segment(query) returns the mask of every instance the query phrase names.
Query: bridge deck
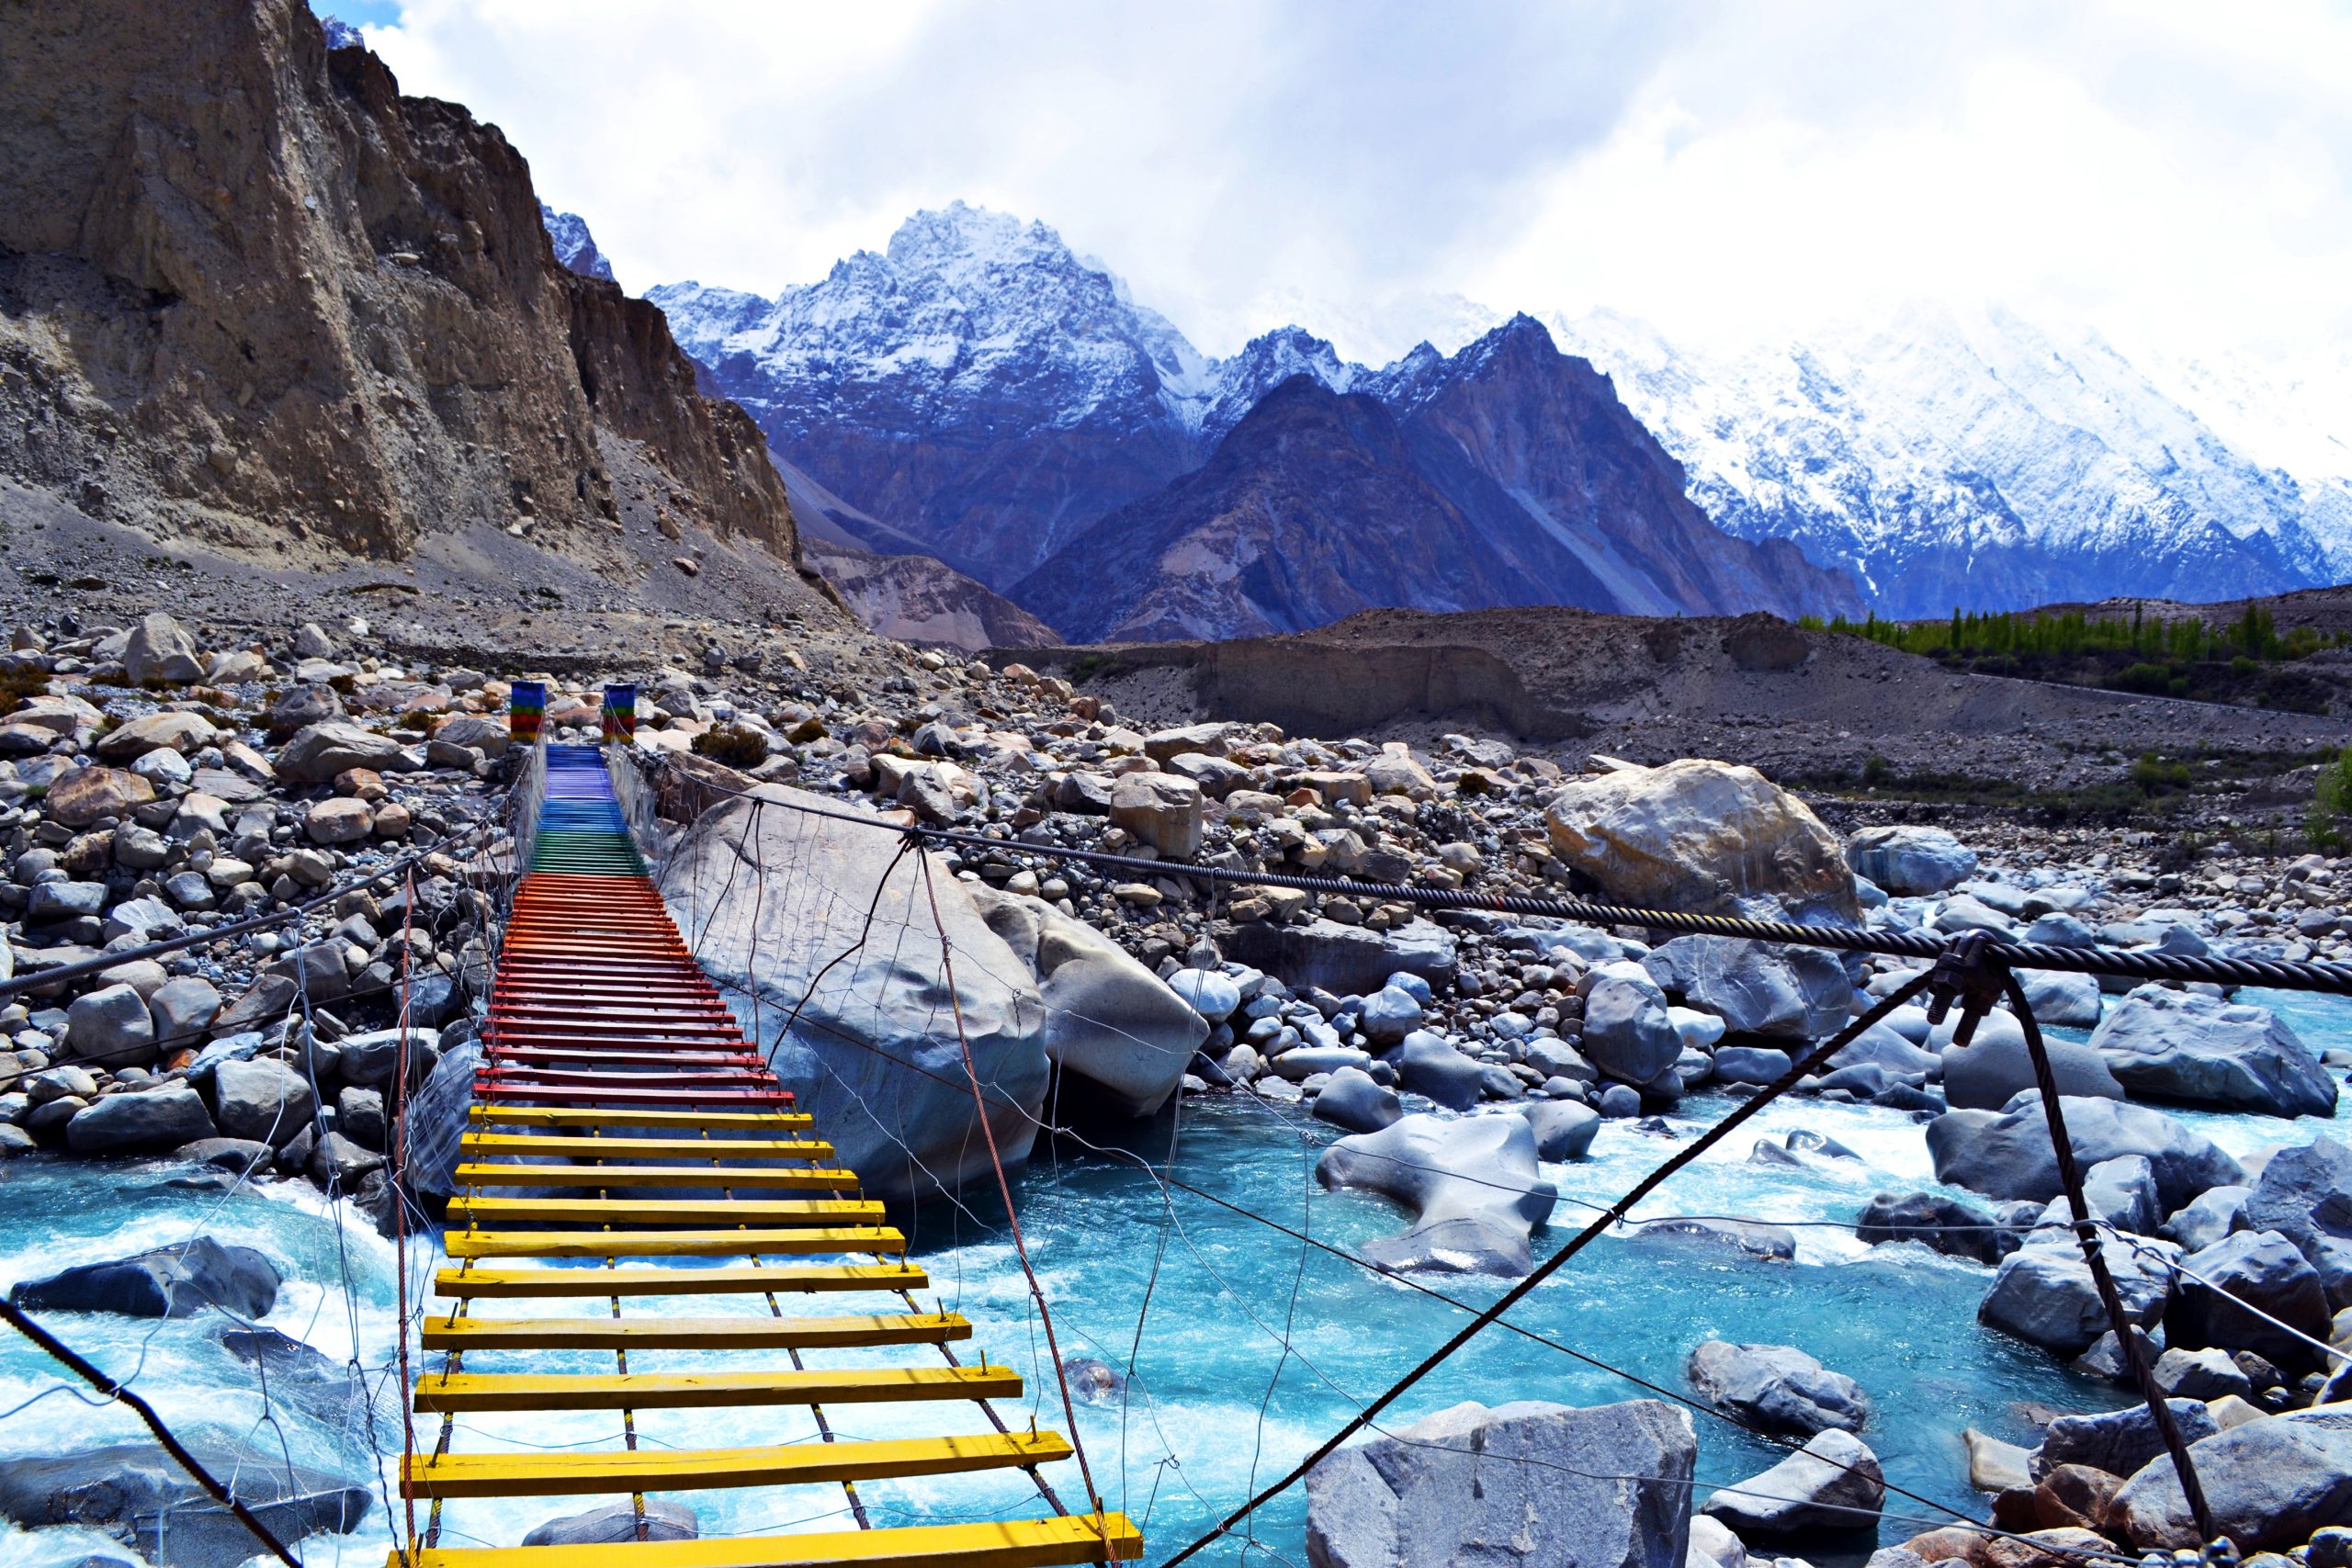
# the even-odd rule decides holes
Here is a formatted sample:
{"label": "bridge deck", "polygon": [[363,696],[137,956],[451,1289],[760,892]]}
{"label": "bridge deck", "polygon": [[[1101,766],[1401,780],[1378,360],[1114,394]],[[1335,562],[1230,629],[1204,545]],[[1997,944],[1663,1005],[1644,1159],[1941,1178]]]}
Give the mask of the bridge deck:
{"label": "bridge deck", "polygon": [[[749,1042],[681,939],[630,839],[600,751],[591,747],[548,747],[546,796],[529,864],[517,889],[494,981],[472,1111],[435,1291],[453,1304],[424,1323],[424,1347],[444,1358],[417,1379],[414,1408],[444,1418],[438,1443],[402,1461],[402,1485],[437,1522],[387,1568],[1029,1568],[1138,1558],[1142,1537],[1123,1515],[1101,1514],[752,1537],[537,1547],[440,1546],[437,1520],[445,1499],[609,1495],[642,1506],[649,1492],[739,1487],[834,1487],[865,1526],[859,1480],[1029,1471],[1071,1454],[1062,1435],[1002,1424],[985,1402],[1021,1395],[1023,1380],[1007,1367],[959,1362],[947,1344],[972,1332],[960,1314],[919,1307],[925,1270],[895,1258],[906,1246]],[[637,1411],[785,1408],[814,1414],[819,1439],[747,1447],[639,1446]],[[453,1450],[458,1413],[621,1412],[623,1448]],[[825,1419],[827,1404],[930,1410],[926,1435],[850,1440]],[[684,1297],[765,1299],[767,1314],[682,1314],[659,1303]],[[787,1358],[774,1367],[693,1369],[677,1356],[751,1349]],[[592,1303],[603,1310],[515,1317],[476,1311],[511,1300]],[[778,1298],[863,1296],[869,1310],[790,1316]],[[853,1368],[809,1368],[802,1352],[865,1348]],[[876,1365],[874,1347],[936,1355],[935,1363]],[[611,1354],[613,1372],[582,1372],[582,1354]],[[967,1406],[996,1429],[974,1432],[952,1412]],[[659,1370],[629,1365],[639,1352],[658,1353]],[[624,1268],[624,1258],[680,1260]]]}

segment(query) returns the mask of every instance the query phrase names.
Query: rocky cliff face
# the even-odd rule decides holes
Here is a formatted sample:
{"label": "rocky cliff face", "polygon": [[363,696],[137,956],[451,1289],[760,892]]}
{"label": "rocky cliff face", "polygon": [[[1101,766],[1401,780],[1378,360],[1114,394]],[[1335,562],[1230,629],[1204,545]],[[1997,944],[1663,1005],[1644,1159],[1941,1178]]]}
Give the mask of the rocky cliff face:
{"label": "rocky cliff face", "polygon": [[1012,596],[1074,637],[1088,640],[1211,639],[1305,630],[1374,606],[1444,610],[1549,604],[1645,614],[1726,613],[1762,607],[1788,615],[1858,608],[1850,581],[1808,565],[1792,545],[1763,548],[1724,536],[1683,494],[1681,473],[1587,363],[1559,355],[1542,325],[1521,316],[1451,358],[1417,354],[1385,372],[1350,375],[1359,392],[1332,391],[1312,362],[1254,404],[1203,466],[1152,498],[1112,514],[1013,588]]}
{"label": "rocky cliff face", "polygon": [[792,560],[797,545],[788,503],[756,427],[736,408],[702,397],[658,310],[557,262],[524,161],[497,130],[447,102],[404,98],[380,61],[356,46],[333,50],[301,0],[96,0],[71,6],[13,6],[0,59],[0,475],[154,532],[289,560],[406,557],[435,533],[521,525],[543,548],[613,559],[623,501],[661,507],[665,533],[688,526]]}

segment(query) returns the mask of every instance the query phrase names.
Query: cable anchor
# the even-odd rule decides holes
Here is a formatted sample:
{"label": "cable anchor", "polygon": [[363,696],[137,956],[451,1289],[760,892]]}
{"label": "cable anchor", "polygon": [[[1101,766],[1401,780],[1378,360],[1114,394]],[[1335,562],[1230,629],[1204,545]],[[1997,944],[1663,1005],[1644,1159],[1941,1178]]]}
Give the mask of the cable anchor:
{"label": "cable anchor", "polygon": [[1927,1016],[1931,1025],[1941,1025],[1956,1002],[1961,1011],[1951,1042],[1961,1048],[1969,1045],[1981,1021],[2001,999],[2007,966],[1997,957],[1987,952],[1989,939],[1984,931],[1970,931],[1961,933],[1940,954],[1928,978]]}

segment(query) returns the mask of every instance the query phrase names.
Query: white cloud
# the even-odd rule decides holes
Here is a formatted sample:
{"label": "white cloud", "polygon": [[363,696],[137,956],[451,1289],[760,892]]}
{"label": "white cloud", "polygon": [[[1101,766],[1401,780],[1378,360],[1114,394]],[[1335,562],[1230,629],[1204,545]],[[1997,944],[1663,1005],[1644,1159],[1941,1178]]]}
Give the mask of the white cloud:
{"label": "white cloud", "polygon": [[2352,335],[2352,18],[2318,0],[2224,7],[2190,0],[1895,7],[1828,0],[1731,5],[1445,6],[1204,0],[1190,6],[911,0],[862,6],[636,0],[408,0],[397,27],[369,32],[409,91],[455,98],[507,129],[551,203],[582,212],[632,288],[689,276],[770,293],[884,240],[909,210],[958,197],[1049,221],[1216,353],[1321,300],[1329,319],[1302,321],[1363,355],[1461,330],[1463,295],[1507,310],[1616,309],[1689,336],[1767,335],[1919,297],[2066,318],[2175,356],[2342,355]]}

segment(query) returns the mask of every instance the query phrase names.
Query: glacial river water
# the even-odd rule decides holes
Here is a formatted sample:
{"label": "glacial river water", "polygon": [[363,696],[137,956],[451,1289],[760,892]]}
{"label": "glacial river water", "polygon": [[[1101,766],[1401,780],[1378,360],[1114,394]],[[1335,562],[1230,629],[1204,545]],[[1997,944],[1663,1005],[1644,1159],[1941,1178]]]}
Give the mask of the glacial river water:
{"label": "glacial river water", "polygon": [[[1989,1270],[1910,1247],[1867,1248],[1844,1227],[1874,1191],[1935,1189],[1919,1125],[1890,1111],[1792,1100],[1773,1107],[1636,1212],[1765,1217],[1796,1228],[1795,1264],[1755,1262],[1713,1250],[1604,1237],[1513,1313],[1512,1321],[1585,1357],[1492,1329],[1406,1397],[1382,1424],[1392,1428],[1463,1400],[1595,1404],[1648,1394],[1595,1361],[1682,1393],[1689,1349],[1706,1337],[1798,1345],[1862,1382],[1875,1408],[1865,1436],[1894,1484],[1955,1508],[1976,1510],[1958,1434],[1964,1426],[2030,1442],[2029,1407],[2105,1408],[2122,1395],[1974,1321]],[[1040,1151],[1015,1186],[1031,1254],[1053,1304],[1063,1351],[1134,1368],[1125,1400],[1080,1406],[1078,1426],[1102,1494],[1147,1527],[1149,1562],[1159,1562],[1295,1460],[1465,1321],[1460,1311],[1187,1191],[1163,1191],[1134,1164],[1064,1140]],[[268,1253],[288,1280],[265,1324],[363,1370],[379,1430],[398,1451],[393,1248],[361,1223],[339,1224],[307,1183],[227,1193],[175,1187],[169,1164],[72,1165],[36,1156],[0,1168],[0,1284],[205,1234]],[[367,1406],[344,1385],[280,1386],[266,1400],[251,1370],[221,1347],[218,1315],[162,1322],[61,1314],[51,1325],[70,1343],[140,1389],[183,1434],[369,1481],[380,1499],[356,1535],[311,1538],[302,1555],[314,1566],[383,1562],[395,1522],[384,1505],[396,1460],[374,1454]],[[1344,1250],[1400,1227],[1399,1212],[1382,1198],[1317,1189],[1312,1163],[1332,1131],[1288,1109],[1220,1098],[1186,1106],[1174,1168],[1182,1181]],[[992,1194],[916,1213],[910,1232],[941,1302],[976,1323],[975,1350],[1026,1374],[1030,1395],[1007,1420],[1065,1429],[1042,1336]],[[0,1356],[0,1457],[62,1452],[143,1435],[127,1411],[85,1404],[33,1347],[6,1335]],[[1563,1201],[1535,1248],[1544,1257],[1674,1146],[1666,1134],[1604,1123],[1589,1160],[1547,1168]],[[1011,1473],[863,1484],[876,1525],[946,1521],[1035,1506],[1027,1478]],[[854,1528],[839,1487],[684,1495],[710,1534]],[[817,1439],[806,1411],[764,1413],[654,1412],[639,1417],[640,1444],[697,1448]],[[474,1416],[459,1422],[453,1446],[619,1447],[617,1416]],[[513,1543],[537,1521],[602,1499],[451,1504],[444,1543]],[[1294,1490],[1206,1561],[1303,1563],[1304,1490]],[[0,1529],[0,1568],[52,1568],[129,1554],[94,1533]],[[1724,1423],[1697,1416],[1701,1490],[1754,1474],[1776,1452]],[[2189,1113],[2183,1118],[2235,1154],[2309,1138],[2335,1123]],[[2313,1048],[2352,1043],[2352,1002],[2251,993],[2281,1010]],[[1747,1163],[1752,1143],[1801,1128],[1825,1133],[1862,1156],[1786,1168]],[[942,1411],[850,1405],[829,1412],[843,1438],[942,1430]],[[1898,1540],[1945,1517],[1928,1505],[1890,1495],[1883,1540]],[[762,1355],[633,1355],[638,1370],[761,1364]],[[1685,1140],[1736,1102],[1702,1093],[1668,1122]],[[1476,1307],[1505,1288],[1490,1279],[1432,1276],[1425,1281]],[[1134,1153],[1164,1160],[1172,1122],[1125,1131]],[[759,1302],[706,1298],[671,1303],[679,1312],[766,1311]],[[1047,1472],[1074,1508],[1085,1495],[1074,1462]],[[413,1292],[440,1259],[428,1239],[411,1253]],[[895,1352],[812,1354],[812,1366],[904,1358]],[[578,1370],[610,1371],[609,1358],[582,1356]],[[503,1307],[566,1314],[562,1302]],[[983,1429],[967,1406],[956,1429]]]}

